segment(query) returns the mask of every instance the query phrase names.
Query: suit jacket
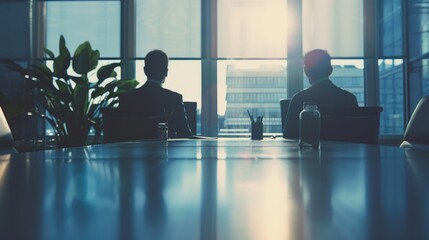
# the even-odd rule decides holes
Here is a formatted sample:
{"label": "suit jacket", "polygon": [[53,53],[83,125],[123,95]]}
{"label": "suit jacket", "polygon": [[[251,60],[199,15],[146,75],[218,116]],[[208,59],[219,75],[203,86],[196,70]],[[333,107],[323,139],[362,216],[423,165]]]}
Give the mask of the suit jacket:
{"label": "suit jacket", "polygon": [[291,100],[288,111],[286,116],[285,121],[283,132],[283,138],[299,138],[299,115],[302,110],[304,102],[316,102],[318,106],[320,112],[323,113],[324,109],[337,108],[354,107],[358,107],[357,99],[353,94],[336,86],[329,80],[323,80],[316,83],[310,87],[295,94]]}
{"label": "suit jacket", "polygon": [[190,137],[192,134],[188,124],[186,113],[183,102],[183,98],[181,94],[172,91],[164,88],[158,84],[148,81],[142,87],[123,94],[119,98],[119,108],[128,115],[133,116],[147,116],[162,115],[165,122],[168,122],[168,132],[170,138]]}

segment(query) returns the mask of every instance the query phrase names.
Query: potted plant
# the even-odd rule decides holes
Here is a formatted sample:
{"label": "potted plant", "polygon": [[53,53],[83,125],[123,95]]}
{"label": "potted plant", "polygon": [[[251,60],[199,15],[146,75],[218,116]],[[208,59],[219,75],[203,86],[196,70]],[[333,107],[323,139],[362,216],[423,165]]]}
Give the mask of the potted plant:
{"label": "potted plant", "polygon": [[[102,66],[95,71],[98,65],[100,54],[98,50],[93,50],[89,42],[85,42],[79,45],[72,57],[66,45],[65,38],[61,36],[59,42],[59,54],[57,57],[50,49],[45,49],[45,53],[53,60],[52,71],[43,60],[39,59],[27,68],[24,68],[17,64],[11,61],[5,61],[8,68],[20,73],[25,77],[32,88],[36,89],[38,94],[38,98],[47,114],[43,112],[34,112],[45,119],[51,125],[54,130],[58,147],[66,147],[81,146],[88,143],[88,136],[91,128],[95,129],[95,135],[94,142],[100,136],[102,128],[102,122],[101,109],[113,107],[118,101],[118,96],[123,93],[133,89],[139,84],[135,79],[123,80],[118,79],[115,69],[121,66],[121,63],[113,63]],[[95,77],[95,81],[89,79]]]}

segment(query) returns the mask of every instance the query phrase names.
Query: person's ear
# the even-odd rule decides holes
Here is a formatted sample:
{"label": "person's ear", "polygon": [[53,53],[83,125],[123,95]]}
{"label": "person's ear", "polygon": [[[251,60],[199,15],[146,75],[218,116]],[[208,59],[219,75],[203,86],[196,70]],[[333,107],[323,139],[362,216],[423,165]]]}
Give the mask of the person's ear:
{"label": "person's ear", "polygon": [[166,78],[168,75],[168,68],[166,68],[165,73]]}
{"label": "person's ear", "polygon": [[312,78],[313,76],[312,68],[305,66],[304,67],[304,72],[308,78]]}
{"label": "person's ear", "polygon": [[148,76],[147,71],[146,67],[142,68],[144,69],[144,72],[147,77],[147,74]]}

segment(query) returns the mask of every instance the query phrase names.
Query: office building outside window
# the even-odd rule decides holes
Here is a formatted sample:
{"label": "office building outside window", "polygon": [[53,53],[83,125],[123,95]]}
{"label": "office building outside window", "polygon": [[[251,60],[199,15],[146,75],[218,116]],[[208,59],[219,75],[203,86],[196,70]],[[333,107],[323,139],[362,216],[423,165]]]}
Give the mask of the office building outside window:
{"label": "office building outside window", "polygon": [[287,86],[286,65],[262,65],[251,68],[247,68],[238,64],[231,63],[226,65],[226,96],[225,94],[226,106],[224,116],[221,116],[220,127],[220,135],[239,135],[245,133],[249,133],[250,121],[247,110],[254,116],[263,116],[264,133],[281,133],[280,99],[287,98]]}

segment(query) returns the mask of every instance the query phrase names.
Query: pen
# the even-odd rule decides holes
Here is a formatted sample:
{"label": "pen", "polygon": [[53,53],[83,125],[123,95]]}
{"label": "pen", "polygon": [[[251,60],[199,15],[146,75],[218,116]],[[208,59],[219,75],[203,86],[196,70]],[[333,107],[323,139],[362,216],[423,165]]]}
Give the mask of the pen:
{"label": "pen", "polygon": [[256,120],[256,123],[262,123],[263,117],[264,116],[258,116]]}
{"label": "pen", "polygon": [[252,123],[255,122],[253,117],[250,113],[248,109],[247,112]]}

